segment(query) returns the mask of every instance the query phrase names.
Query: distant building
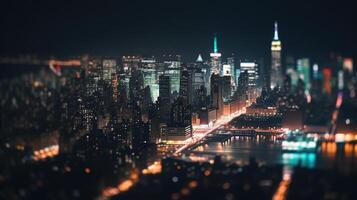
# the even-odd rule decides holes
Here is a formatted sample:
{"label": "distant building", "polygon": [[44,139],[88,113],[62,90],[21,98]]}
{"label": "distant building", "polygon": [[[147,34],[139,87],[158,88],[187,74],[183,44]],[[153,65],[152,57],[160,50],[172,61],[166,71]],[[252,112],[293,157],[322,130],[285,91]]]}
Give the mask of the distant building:
{"label": "distant building", "polygon": [[306,91],[310,91],[311,87],[311,81],[310,64],[310,60],[307,58],[297,59],[297,70],[299,79],[300,79],[304,82],[305,90]]}
{"label": "distant building", "polygon": [[214,39],[214,46],[213,51],[210,55],[211,59],[211,73],[217,74],[221,74],[221,53],[218,52],[218,46],[217,37],[215,34]]}
{"label": "distant building", "polygon": [[230,75],[226,75],[226,76],[221,77],[222,91],[222,97],[224,102],[226,102],[230,100],[231,96],[231,90],[232,92],[231,85],[231,77]]}
{"label": "distant building", "polygon": [[176,98],[178,94],[180,89],[181,68],[181,56],[179,55],[164,55],[163,54],[162,59],[164,66],[164,74],[169,76],[170,78],[170,80],[171,94],[177,95],[175,96]]}
{"label": "distant building", "polygon": [[332,77],[332,70],[329,68],[324,68],[323,71],[323,84],[324,92],[329,95],[331,95],[332,91],[332,83],[331,85]]}
{"label": "distant building", "polygon": [[130,74],[132,70],[135,70],[139,68],[140,67],[140,63],[142,58],[139,56],[123,56],[122,59],[122,69],[125,73]]}
{"label": "distant building", "polygon": [[220,75],[216,74],[212,74],[211,77],[211,91],[212,107],[217,109],[217,118],[218,118],[222,115],[223,111],[223,90],[222,92],[223,87]]}
{"label": "distant building", "polygon": [[157,72],[157,64],[155,59],[151,58],[152,59],[142,59],[141,62],[141,69],[143,73],[144,79],[144,87],[145,87],[149,86],[150,88],[151,101],[156,102],[159,95],[159,88]]}
{"label": "distant building", "polygon": [[274,37],[271,46],[271,54],[272,52],[271,63],[270,81],[270,85],[271,89],[272,89],[276,87],[281,87],[283,82],[282,74],[281,55],[281,49],[282,49],[278,34],[278,26],[277,22],[275,22],[274,27]]}
{"label": "distant building", "polygon": [[116,60],[112,59],[104,59],[102,63],[103,75],[103,80],[106,81],[110,82],[111,80],[112,75],[113,73],[116,74]]}
{"label": "distant building", "polygon": [[249,88],[256,88],[258,85],[259,78],[258,69],[258,64],[255,62],[241,62],[240,64],[240,68],[242,72],[245,71],[248,73],[248,84]]}
{"label": "distant building", "polygon": [[160,118],[162,123],[167,123],[170,121],[171,103],[171,92],[170,81],[170,77],[166,75],[161,75],[159,78],[159,108]]}
{"label": "distant building", "polygon": [[191,101],[190,100],[191,96],[190,87],[192,85],[190,75],[188,71],[189,70],[182,70],[181,75],[180,84],[180,88],[179,95],[183,100],[183,102],[185,106],[189,105]]}

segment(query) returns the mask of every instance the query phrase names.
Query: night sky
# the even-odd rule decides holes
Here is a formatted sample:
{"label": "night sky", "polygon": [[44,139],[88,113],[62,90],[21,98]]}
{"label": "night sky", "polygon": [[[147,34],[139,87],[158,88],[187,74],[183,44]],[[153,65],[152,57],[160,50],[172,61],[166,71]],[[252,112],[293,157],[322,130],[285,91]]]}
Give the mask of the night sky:
{"label": "night sky", "polygon": [[139,1],[135,0],[97,1],[71,0],[2,0],[0,4],[1,27],[0,36],[0,55],[15,55],[19,53],[33,53],[41,55],[67,56],[84,54],[116,56],[137,54],[148,55],[157,55],[165,53],[173,53],[182,54],[186,60],[191,61],[201,52],[206,59],[211,50],[213,34],[217,32],[220,51],[227,57],[233,52],[238,56],[251,58],[268,57],[270,53],[270,43],[273,36],[273,23],[275,19],[279,22],[280,38],[283,44],[283,53],[298,57],[306,56],[314,58],[325,56],[332,51],[351,56],[357,56],[357,20],[356,8],[351,1],[340,0],[336,1],[302,1],[234,0],[230,1],[222,0],[211,1],[194,0]]}

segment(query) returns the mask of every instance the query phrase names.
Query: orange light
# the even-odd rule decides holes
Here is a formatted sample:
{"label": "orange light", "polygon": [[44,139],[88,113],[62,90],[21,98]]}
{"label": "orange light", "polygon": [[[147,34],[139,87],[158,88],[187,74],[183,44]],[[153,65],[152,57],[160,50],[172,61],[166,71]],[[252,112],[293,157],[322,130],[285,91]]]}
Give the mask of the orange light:
{"label": "orange light", "polygon": [[131,180],[125,180],[125,181],[121,183],[118,187],[119,191],[121,191],[121,192],[129,190],[132,185],[133,185],[133,181]]}
{"label": "orange light", "polygon": [[196,188],[198,185],[197,181],[191,181],[188,186],[190,187],[188,188]]}
{"label": "orange light", "polygon": [[208,176],[212,173],[208,170],[205,170],[204,175],[206,176]]}

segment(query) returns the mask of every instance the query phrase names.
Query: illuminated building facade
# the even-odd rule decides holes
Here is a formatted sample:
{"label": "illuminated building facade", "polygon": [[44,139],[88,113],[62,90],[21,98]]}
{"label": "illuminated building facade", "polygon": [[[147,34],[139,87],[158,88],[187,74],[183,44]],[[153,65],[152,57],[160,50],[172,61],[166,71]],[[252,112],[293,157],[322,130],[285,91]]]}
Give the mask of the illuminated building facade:
{"label": "illuminated building facade", "polygon": [[232,84],[231,82],[232,88],[232,92],[235,92],[236,91],[237,83],[237,78],[238,80],[237,74],[237,70],[236,72],[234,57],[230,57],[228,58],[227,59],[227,63],[230,67],[230,72],[231,78]]}
{"label": "illuminated building facade", "polygon": [[259,79],[258,68],[258,64],[254,62],[242,62],[241,61],[240,66],[241,71],[247,71],[248,75],[248,84],[249,88],[256,88]]}
{"label": "illuminated building facade", "polygon": [[181,68],[181,56],[179,55],[164,55],[163,57],[165,68],[165,75],[168,75],[170,78],[170,86],[171,94],[178,94],[180,89]]}
{"label": "illuminated building facade", "polygon": [[300,79],[304,82],[305,90],[305,91],[309,91],[311,88],[310,68],[310,60],[307,58],[297,59],[297,70],[299,79]]}
{"label": "illuminated building facade", "polygon": [[331,83],[332,77],[332,70],[329,68],[324,68],[323,71],[323,78],[324,92],[329,95],[331,95],[332,91]]}
{"label": "illuminated building facade", "polygon": [[144,87],[150,86],[150,91],[151,101],[155,102],[157,99],[159,95],[159,87],[157,73],[157,64],[155,59],[145,59],[141,60],[141,69],[143,73],[144,79]]}
{"label": "illuminated building facade", "polygon": [[116,73],[116,60],[112,59],[104,59],[102,63],[103,73],[103,80],[106,81],[110,82],[111,78],[113,73]]}
{"label": "illuminated building facade", "polygon": [[281,45],[281,41],[279,40],[278,31],[278,26],[277,22],[275,22],[274,27],[274,36],[273,40],[271,44],[271,54],[272,52],[271,63],[270,81],[270,85],[271,89],[275,88],[276,87],[281,87],[283,82],[282,74],[281,57],[281,49],[282,49]]}
{"label": "illuminated building facade", "polygon": [[215,34],[214,39],[214,46],[213,51],[210,55],[211,59],[211,73],[218,74],[222,73],[221,72],[221,53],[218,52],[218,48],[217,37]]}
{"label": "illuminated building facade", "polygon": [[231,76],[231,65],[227,64],[223,64],[222,73],[223,76]]}
{"label": "illuminated building facade", "polygon": [[141,57],[137,56],[123,56],[122,59],[122,66],[123,70],[125,73],[129,73],[130,75],[131,70],[136,69],[138,69],[140,65]]}

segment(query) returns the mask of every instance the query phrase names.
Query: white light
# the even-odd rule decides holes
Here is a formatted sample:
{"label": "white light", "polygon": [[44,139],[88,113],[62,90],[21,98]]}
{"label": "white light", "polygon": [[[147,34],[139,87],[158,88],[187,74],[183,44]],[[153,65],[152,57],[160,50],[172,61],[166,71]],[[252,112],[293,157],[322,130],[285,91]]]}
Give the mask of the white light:
{"label": "white light", "polygon": [[345,123],[348,125],[350,124],[350,119],[346,119]]}
{"label": "white light", "polygon": [[210,56],[213,57],[221,57],[221,53],[210,53]]}
{"label": "white light", "polygon": [[239,65],[242,67],[254,67],[257,65],[253,62],[243,62]]}

